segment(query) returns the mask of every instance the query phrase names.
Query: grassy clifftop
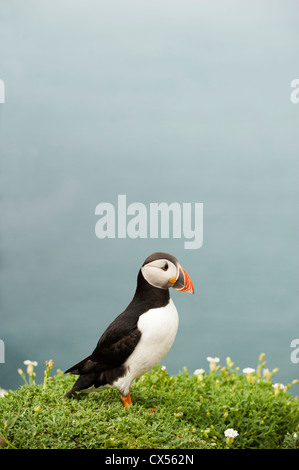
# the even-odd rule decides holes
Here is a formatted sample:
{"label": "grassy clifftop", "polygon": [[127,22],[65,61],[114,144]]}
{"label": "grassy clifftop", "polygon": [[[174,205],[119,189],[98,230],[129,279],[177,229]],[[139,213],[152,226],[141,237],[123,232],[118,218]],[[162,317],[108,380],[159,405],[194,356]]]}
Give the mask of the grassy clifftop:
{"label": "grassy clifftop", "polygon": [[22,373],[27,383],[15,391],[9,391],[0,401],[0,448],[65,448],[140,449],[144,448],[159,449],[246,448],[295,448],[299,446],[299,406],[297,398],[288,392],[290,385],[274,384],[273,373],[266,369],[263,354],[256,369],[239,371],[228,357],[224,367],[211,359],[209,371],[198,370],[195,375],[185,370],[174,377],[169,375],[164,367],[158,366],[134,382],[131,392],[133,404],[127,411],[123,408],[117,391],[112,389],[89,395],[79,394],[70,400],[62,397],[76,379],[72,376],[65,376],[59,370],[53,377],[49,377],[53,363],[48,361],[43,384],[35,385],[33,366],[29,366],[29,379]]}

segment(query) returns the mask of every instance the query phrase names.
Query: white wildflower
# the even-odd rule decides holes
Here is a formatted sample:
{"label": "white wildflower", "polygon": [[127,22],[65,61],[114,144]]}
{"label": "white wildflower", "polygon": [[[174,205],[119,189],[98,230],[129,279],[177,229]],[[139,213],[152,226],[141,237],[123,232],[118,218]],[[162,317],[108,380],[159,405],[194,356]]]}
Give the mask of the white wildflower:
{"label": "white wildflower", "polygon": [[213,358],[213,357],[208,356],[207,358],[208,362],[213,362],[218,363],[220,360],[220,358],[216,357]]}
{"label": "white wildflower", "polygon": [[225,437],[230,437],[234,438],[238,436],[239,435],[237,431],[232,428],[228,428],[228,429],[224,431]]}
{"label": "white wildflower", "polygon": [[233,440],[239,435],[237,431],[232,428],[228,428],[228,429],[224,431],[224,434],[226,438],[226,442],[227,444],[228,445],[232,444]]}
{"label": "white wildflower", "polygon": [[200,369],[196,369],[193,374],[197,376],[197,379],[198,381],[202,381],[203,379],[203,375],[205,372],[205,370],[201,368]]}
{"label": "white wildflower", "polygon": [[209,356],[208,355],[207,360],[210,364],[210,371],[215,371],[216,369],[216,364],[221,360],[217,357],[213,357],[215,358]]}
{"label": "white wildflower", "polygon": [[35,361],[25,360],[24,362],[24,366],[25,365],[29,366],[28,365],[36,366],[39,364]]}
{"label": "white wildflower", "polygon": [[274,392],[276,396],[278,394],[280,390],[284,390],[282,391],[286,390],[286,386],[285,388],[284,384],[280,383],[276,383],[271,386],[274,388]]}
{"label": "white wildflower", "polygon": [[243,369],[243,373],[246,374],[246,378],[248,383],[255,383],[256,381],[256,377],[251,375],[255,372],[255,369],[251,368],[252,367],[248,367]]}
{"label": "white wildflower", "polygon": [[[29,377],[29,383],[30,385],[35,383],[34,378],[36,375],[34,371],[34,367],[38,365],[37,361],[25,360],[24,363],[27,367],[27,373]],[[22,376],[21,373],[20,375]]]}
{"label": "white wildflower", "polygon": [[33,370],[36,365],[37,367],[38,363],[35,361],[25,360],[24,363],[27,367],[27,373],[29,376],[33,376],[34,374]]}
{"label": "white wildflower", "polygon": [[243,369],[243,373],[247,374],[246,375],[246,378],[248,383],[255,383],[256,381],[256,377],[251,375],[255,372],[255,369],[251,368],[252,367],[248,367]]}
{"label": "white wildflower", "polygon": [[282,389],[280,390],[284,389],[284,385],[281,383],[276,383],[272,385],[274,389]]}

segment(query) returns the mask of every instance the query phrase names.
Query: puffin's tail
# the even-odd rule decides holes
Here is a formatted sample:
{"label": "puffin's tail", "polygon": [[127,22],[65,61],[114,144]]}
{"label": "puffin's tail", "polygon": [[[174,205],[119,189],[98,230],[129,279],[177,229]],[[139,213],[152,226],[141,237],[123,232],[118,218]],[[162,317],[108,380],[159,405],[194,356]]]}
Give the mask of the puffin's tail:
{"label": "puffin's tail", "polygon": [[96,383],[99,379],[99,373],[101,370],[101,365],[97,362],[90,360],[91,356],[89,356],[84,359],[67,370],[66,369],[65,373],[70,373],[76,375],[80,375],[71,390],[64,395],[64,397],[69,397],[78,391],[87,389]]}
{"label": "puffin's tail", "polygon": [[84,371],[84,366],[89,360],[91,356],[88,356],[64,372],[66,373],[64,374],[69,373],[76,375],[79,375],[83,373]]}

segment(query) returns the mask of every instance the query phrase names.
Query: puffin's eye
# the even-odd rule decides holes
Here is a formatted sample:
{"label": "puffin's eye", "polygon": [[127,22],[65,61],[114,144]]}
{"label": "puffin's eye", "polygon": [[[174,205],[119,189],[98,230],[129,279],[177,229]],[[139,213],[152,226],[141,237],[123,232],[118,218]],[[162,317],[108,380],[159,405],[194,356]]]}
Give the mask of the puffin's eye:
{"label": "puffin's eye", "polygon": [[168,270],[168,263],[166,262],[162,268],[165,272],[166,271]]}

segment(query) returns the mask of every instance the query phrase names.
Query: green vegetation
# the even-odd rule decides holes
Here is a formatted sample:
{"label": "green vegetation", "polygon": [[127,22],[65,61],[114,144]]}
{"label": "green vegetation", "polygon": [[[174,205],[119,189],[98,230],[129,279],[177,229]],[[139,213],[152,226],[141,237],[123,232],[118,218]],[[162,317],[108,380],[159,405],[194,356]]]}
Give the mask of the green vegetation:
{"label": "green vegetation", "polygon": [[9,391],[0,401],[0,447],[24,449],[43,448],[96,448],[125,449],[155,448],[159,449],[248,448],[299,448],[299,405],[297,399],[287,391],[291,385],[272,384],[274,371],[266,370],[263,353],[256,369],[245,369],[241,373],[228,357],[225,366],[217,365],[217,358],[210,358],[210,368],[207,373],[200,369],[191,374],[185,369],[176,376],[169,375],[164,367],[158,366],[134,382],[131,392],[133,404],[128,410],[124,409],[119,398],[119,392],[111,389],[88,395],[81,393],[70,399],[63,398],[64,393],[71,388],[75,378],[58,371],[54,377],[49,377],[54,362],[47,361],[43,384],[35,385],[34,364],[26,362],[28,381],[23,372],[19,370],[26,383],[16,391]]}

